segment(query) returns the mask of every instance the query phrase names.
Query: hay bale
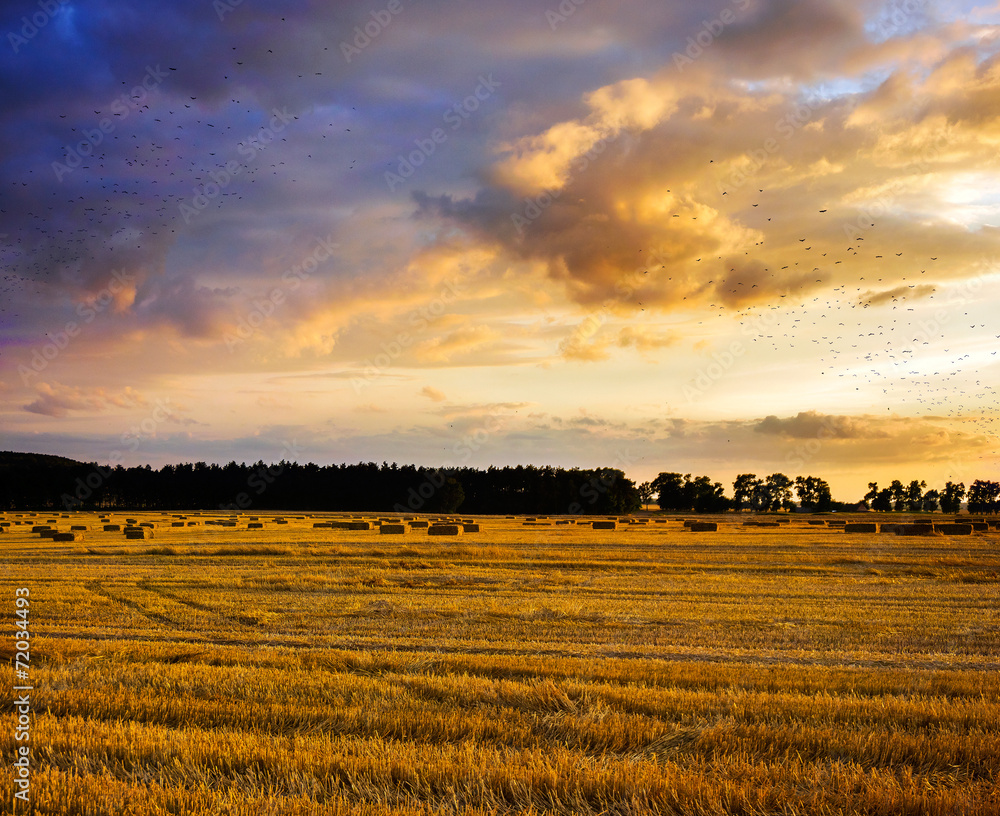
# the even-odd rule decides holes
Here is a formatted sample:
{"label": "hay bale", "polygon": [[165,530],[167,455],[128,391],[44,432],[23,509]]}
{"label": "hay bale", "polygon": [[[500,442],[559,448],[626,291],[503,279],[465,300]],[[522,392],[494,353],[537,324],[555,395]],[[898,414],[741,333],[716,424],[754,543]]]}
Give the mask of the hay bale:
{"label": "hay bale", "polygon": [[54,541],[82,541],[84,537],[83,533],[70,531],[71,532],[57,532],[52,537]]}
{"label": "hay bale", "polygon": [[463,530],[465,533],[480,532],[480,525],[477,523],[463,523]]}
{"label": "hay bale", "polygon": [[974,528],[974,524],[952,523],[934,525],[934,531],[950,535],[971,535]]}
{"label": "hay bale", "polygon": [[897,535],[911,536],[922,535],[932,535],[934,532],[934,525],[930,523],[902,523],[897,526]]}
{"label": "hay bale", "polygon": [[428,528],[431,524],[425,520],[414,520],[409,522],[411,528]]}
{"label": "hay bale", "polygon": [[313,522],[313,528],[332,528],[333,524],[332,522]]}
{"label": "hay bale", "polygon": [[823,520],[818,520],[812,519],[808,520],[808,524],[813,525],[822,526],[826,526],[826,522]]}
{"label": "hay bale", "polygon": [[153,531],[147,528],[134,528],[126,531],[125,534],[126,539],[147,540],[153,538]]}
{"label": "hay bale", "polygon": [[139,526],[144,527],[151,529],[155,529],[158,525],[157,523],[146,521],[148,522],[141,522]]}
{"label": "hay bale", "polygon": [[59,531],[54,529],[47,529],[39,531],[38,536],[44,538],[53,538],[57,535]]}
{"label": "hay bale", "polygon": [[858,523],[848,523],[844,525],[844,533],[878,533],[878,523],[856,522]]}
{"label": "hay bale", "polygon": [[614,521],[593,521],[593,529],[598,530],[617,530],[617,523]]}
{"label": "hay bale", "polygon": [[985,532],[989,530],[989,524],[985,522],[971,522],[971,525],[974,531],[981,532]]}
{"label": "hay bale", "polygon": [[90,527],[87,525],[71,525],[70,530],[73,531],[89,531]]}
{"label": "hay bale", "polygon": [[880,532],[884,534],[899,534],[901,525],[896,523],[892,523],[888,524],[880,524]]}
{"label": "hay bale", "polygon": [[460,525],[452,524],[436,524],[436,525],[428,527],[428,534],[431,535],[448,535],[447,536],[460,535],[462,531],[462,527]]}
{"label": "hay bale", "polygon": [[380,534],[405,534],[406,530],[406,526],[403,524],[382,524],[379,529]]}
{"label": "hay bale", "polygon": [[718,524],[715,522],[694,522],[689,525],[689,530],[693,532],[714,532],[718,530]]}
{"label": "hay bale", "polygon": [[171,522],[171,527],[186,527],[185,522],[181,521],[173,521],[175,522]]}
{"label": "hay bale", "polygon": [[248,522],[248,529],[263,529],[265,525],[261,522],[256,522],[250,521],[252,522]]}
{"label": "hay bale", "polygon": [[847,524],[847,521],[843,519],[831,519],[827,521],[828,526],[842,526]]}
{"label": "hay bale", "polygon": [[52,529],[50,525],[33,525],[31,532],[34,533],[39,533],[43,531]]}
{"label": "hay bale", "polygon": [[102,529],[107,532],[117,532],[122,530],[121,525],[117,524],[105,524]]}

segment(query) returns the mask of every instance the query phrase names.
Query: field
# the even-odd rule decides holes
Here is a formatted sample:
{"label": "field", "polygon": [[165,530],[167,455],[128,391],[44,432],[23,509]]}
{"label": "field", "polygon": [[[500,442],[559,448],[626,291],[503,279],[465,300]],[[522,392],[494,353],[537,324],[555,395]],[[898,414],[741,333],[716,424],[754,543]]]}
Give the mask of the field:
{"label": "field", "polygon": [[[400,534],[312,527],[334,515],[239,517],[232,528],[206,522],[228,517],[209,513],[128,515],[153,525],[150,539],[127,539],[91,514],[9,515],[0,539],[4,612],[3,681],[7,690],[17,684],[12,664],[15,588],[30,588],[32,702],[30,800],[13,812],[48,814],[399,814],[483,813],[634,814],[1000,814],[1000,531],[969,535],[850,533],[798,517],[779,527],[754,527],[721,517],[717,532],[690,532],[675,517],[603,530],[553,519],[479,518],[480,531],[434,537],[419,527]],[[14,708],[5,704],[0,721],[6,780],[16,748]],[[54,541],[29,531],[50,518],[60,530],[86,525],[78,541]],[[2,813],[12,813],[13,787],[5,780]]]}

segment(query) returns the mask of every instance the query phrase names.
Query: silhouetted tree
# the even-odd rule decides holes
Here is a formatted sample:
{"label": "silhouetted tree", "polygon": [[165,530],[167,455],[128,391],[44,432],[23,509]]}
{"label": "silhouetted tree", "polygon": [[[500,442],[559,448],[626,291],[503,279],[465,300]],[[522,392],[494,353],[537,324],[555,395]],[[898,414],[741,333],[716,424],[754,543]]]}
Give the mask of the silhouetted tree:
{"label": "silhouetted tree", "polygon": [[944,513],[956,514],[960,512],[961,508],[961,503],[966,494],[966,489],[964,483],[955,483],[948,481],[940,495],[940,502],[941,508]]}

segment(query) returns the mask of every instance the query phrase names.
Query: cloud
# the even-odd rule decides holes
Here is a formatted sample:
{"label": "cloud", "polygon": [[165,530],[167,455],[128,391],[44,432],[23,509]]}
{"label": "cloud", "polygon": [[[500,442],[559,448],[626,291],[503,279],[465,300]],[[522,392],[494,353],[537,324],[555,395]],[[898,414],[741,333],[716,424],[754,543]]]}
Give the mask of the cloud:
{"label": "cloud", "polygon": [[443,402],[446,398],[445,394],[439,390],[429,386],[425,386],[420,390],[419,394],[435,402]]}
{"label": "cloud", "polygon": [[937,287],[930,285],[902,285],[897,287],[879,292],[866,292],[858,298],[858,302],[863,305],[874,306],[905,299],[914,300],[929,297],[937,291]]}
{"label": "cloud", "polygon": [[676,332],[667,332],[661,333],[649,328],[641,326],[628,326],[620,330],[616,343],[622,348],[634,348],[645,355],[658,350],[676,345],[682,339]]}
{"label": "cloud", "polygon": [[102,388],[84,388],[68,386],[57,383],[52,384],[41,382],[35,386],[38,397],[22,408],[28,412],[56,418],[67,417],[71,412],[90,413],[103,413],[113,406],[130,408],[147,404],[145,398],[139,393],[128,387],[121,392],[109,393]]}
{"label": "cloud", "polygon": [[783,419],[773,415],[765,417],[754,426],[755,431],[762,434],[778,436],[794,439],[858,439],[887,438],[890,434],[880,427],[882,423],[865,418],[821,414],[815,411],[799,412],[796,416]]}

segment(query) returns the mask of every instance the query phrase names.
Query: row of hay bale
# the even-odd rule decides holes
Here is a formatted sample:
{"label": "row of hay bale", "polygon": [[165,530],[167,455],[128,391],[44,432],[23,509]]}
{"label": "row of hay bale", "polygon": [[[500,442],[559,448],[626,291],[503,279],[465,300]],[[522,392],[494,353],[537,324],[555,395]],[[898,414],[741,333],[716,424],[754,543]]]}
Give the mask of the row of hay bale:
{"label": "row of hay bale", "polygon": [[968,523],[918,523],[884,524],[880,527],[883,533],[894,533],[898,535],[931,535],[937,533],[952,535],[970,535],[974,532],[983,532],[989,529],[987,524],[982,522]]}
{"label": "row of hay bale", "polygon": [[380,519],[376,521],[341,521],[337,520],[314,522],[313,529],[326,529],[356,531],[370,531],[376,528],[381,535],[397,535],[418,530],[426,530],[428,535],[458,535],[462,533],[471,533],[480,532],[481,528],[480,524],[471,519],[442,521],[438,520],[423,520],[410,517],[403,519]]}

